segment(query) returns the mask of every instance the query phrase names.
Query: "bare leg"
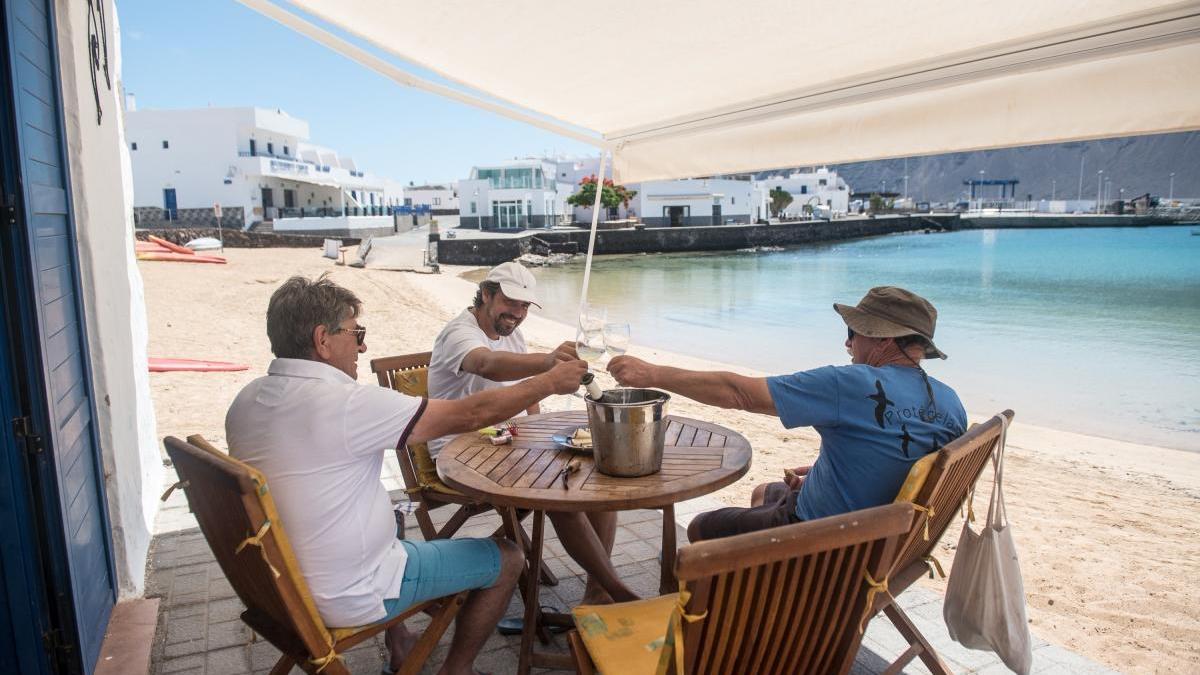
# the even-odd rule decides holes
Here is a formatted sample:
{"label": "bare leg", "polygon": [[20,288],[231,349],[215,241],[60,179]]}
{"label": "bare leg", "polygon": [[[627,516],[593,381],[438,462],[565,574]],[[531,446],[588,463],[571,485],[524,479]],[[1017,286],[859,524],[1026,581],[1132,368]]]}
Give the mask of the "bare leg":
{"label": "bare leg", "polygon": [[[602,517],[598,526],[582,513],[568,512],[548,512],[549,516],[565,550],[589,574],[589,586],[595,583],[609,595],[611,599],[620,602],[640,599],[619,578],[612,566],[610,553],[615,536],[616,514],[595,514]],[[606,533],[611,533],[606,543],[601,537]],[[611,522],[604,523],[603,516],[611,517]]]}
{"label": "bare leg", "polygon": [[759,507],[764,503],[766,491],[771,483],[764,483],[758,485],[753,489],[750,504],[751,507]]}
{"label": "bare leg", "polygon": [[496,583],[490,588],[473,591],[459,612],[454,636],[445,662],[438,672],[442,675],[471,675],[475,673],[473,665],[475,658],[506,609],[524,565],[524,557],[519,547],[508,539],[497,539],[501,555],[501,571]]}
{"label": "bare leg", "polygon": [[389,668],[393,671],[398,671],[419,638],[408,630],[404,623],[400,621],[385,632],[385,644],[389,654]]}
{"label": "bare leg", "polygon": [[[599,539],[610,560],[612,551],[615,541],[615,534],[617,526],[617,514],[613,512],[587,512],[587,518]],[[598,582],[593,575],[589,574],[582,600],[582,604],[607,604],[613,601],[612,597]]]}

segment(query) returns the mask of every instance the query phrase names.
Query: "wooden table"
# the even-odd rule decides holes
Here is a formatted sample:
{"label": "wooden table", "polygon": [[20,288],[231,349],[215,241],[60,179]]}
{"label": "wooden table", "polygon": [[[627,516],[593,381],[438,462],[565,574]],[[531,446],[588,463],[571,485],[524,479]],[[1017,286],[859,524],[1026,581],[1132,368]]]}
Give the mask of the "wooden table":
{"label": "wooden table", "polygon": [[[596,472],[591,455],[561,449],[550,436],[587,423],[586,411],[572,411],[517,418],[517,437],[509,444],[495,446],[476,433],[461,434],[441,450],[437,459],[438,474],[446,484],[470,496],[500,507],[507,536],[519,543],[517,509],[533,510],[533,535],[526,568],[521,584],[526,616],[520,654],[519,673],[528,673],[531,666],[573,668],[570,657],[532,653],[534,634],[548,642],[539,605],[538,574],[528,572],[541,568],[545,511],[613,511],[649,508],[664,509],[661,592],[673,592],[677,587],[674,575],[675,545],[674,503],[715,491],[738,480],[750,468],[751,448],[746,438],[735,432],[715,424],[669,415],[662,470],[654,475],[632,478],[612,477]],[[572,458],[581,460],[580,470],[568,477],[567,488],[563,487],[560,471]],[[555,617],[556,623],[567,619]]]}

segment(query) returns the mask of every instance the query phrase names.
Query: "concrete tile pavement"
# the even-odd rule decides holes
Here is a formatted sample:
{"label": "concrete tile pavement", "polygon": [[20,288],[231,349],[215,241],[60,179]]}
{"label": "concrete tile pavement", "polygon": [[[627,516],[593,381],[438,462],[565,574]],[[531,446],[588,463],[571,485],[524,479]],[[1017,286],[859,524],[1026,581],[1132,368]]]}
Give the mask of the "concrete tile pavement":
{"label": "concrete tile pavement", "polygon": [[[280,653],[262,638],[256,639],[239,617],[244,608],[225,578],[188,510],[183,492],[176,490],[159,512],[148,564],[146,596],[160,598],[158,622],[151,651],[151,674],[238,675],[245,673],[269,673]],[[621,512],[613,558],[620,574],[636,592],[650,596],[658,593],[658,553],[661,548],[661,512],[649,510]],[[899,602],[954,672],[981,673],[1009,672],[993,653],[966,649],[951,640],[941,620],[941,596],[916,586],[903,595]],[[581,568],[565,554],[552,528],[548,525],[545,552],[547,563],[561,581],[557,587],[542,587],[541,603],[567,609],[581,602],[584,585]],[[879,673],[908,646],[888,620],[881,616],[869,624],[852,673]],[[1039,639],[1035,644],[1034,672],[1055,675],[1062,673],[1111,673],[1107,668]],[[475,665],[484,671],[500,674],[516,672],[519,637],[492,635]],[[380,673],[386,655],[382,636],[356,646],[343,656],[353,673]],[[686,542],[685,526],[696,513],[719,506],[712,499],[703,498],[676,505],[677,541]],[[463,527],[461,536],[488,536],[500,523],[494,514],[474,518]],[[385,468],[385,483],[397,499],[403,494],[395,462]],[[450,629],[440,642],[429,664],[442,663],[454,628]],[[421,539],[414,518],[409,517],[406,536]],[[409,620],[409,628],[420,631],[428,622],[427,616]],[[518,594],[509,605],[509,616],[519,615],[522,610]],[[928,673],[918,660],[905,669],[905,673]],[[450,516],[450,509],[440,509],[433,514],[439,523]],[[565,639],[557,638],[550,649],[566,651]],[[428,664],[423,672],[432,673],[436,670]]]}

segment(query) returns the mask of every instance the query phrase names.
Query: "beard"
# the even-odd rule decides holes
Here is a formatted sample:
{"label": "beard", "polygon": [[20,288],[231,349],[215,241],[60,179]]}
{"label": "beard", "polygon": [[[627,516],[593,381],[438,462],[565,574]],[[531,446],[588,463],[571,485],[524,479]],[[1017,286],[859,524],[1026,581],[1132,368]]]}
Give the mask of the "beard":
{"label": "beard", "polygon": [[511,335],[522,321],[514,316],[506,314],[501,314],[494,322],[493,327],[496,333],[503,337]]}

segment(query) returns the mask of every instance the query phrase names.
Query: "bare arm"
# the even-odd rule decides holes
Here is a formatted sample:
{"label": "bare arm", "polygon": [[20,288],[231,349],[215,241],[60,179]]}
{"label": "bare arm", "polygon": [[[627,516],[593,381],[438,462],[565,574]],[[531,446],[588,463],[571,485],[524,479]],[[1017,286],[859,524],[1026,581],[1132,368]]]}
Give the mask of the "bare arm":
{"label": "bare arm", "polygon": [[549,371],[509,386],[485,391],[459,400],[429,399],[426,409],[410,433],[408,441],[423,442],[447,435],[472,431],[511,418],[549,395],[571,393],[579,388],[580,379],[587,370],[587,363],[576,360],[561,362]]}
{"label": "bare arm", "polygon": [[765,378],[754,378],[723,371],[694,371],[671,367],[653,365],[633,357],[621,356],[613,359],[607,368],[620,384],[628,386],[661,388],[710,405],[771,415],[778,415]]}
{"label": "bare arm", "polygon": [[496,382],[505,382],[524,379],[548,371],[558,362],[576,359],[573,343],[563,343],[551,353],[519,353],[504,351],[495,351],[482,347],[473,350],[465,356],[460,366],[462,370]]}

